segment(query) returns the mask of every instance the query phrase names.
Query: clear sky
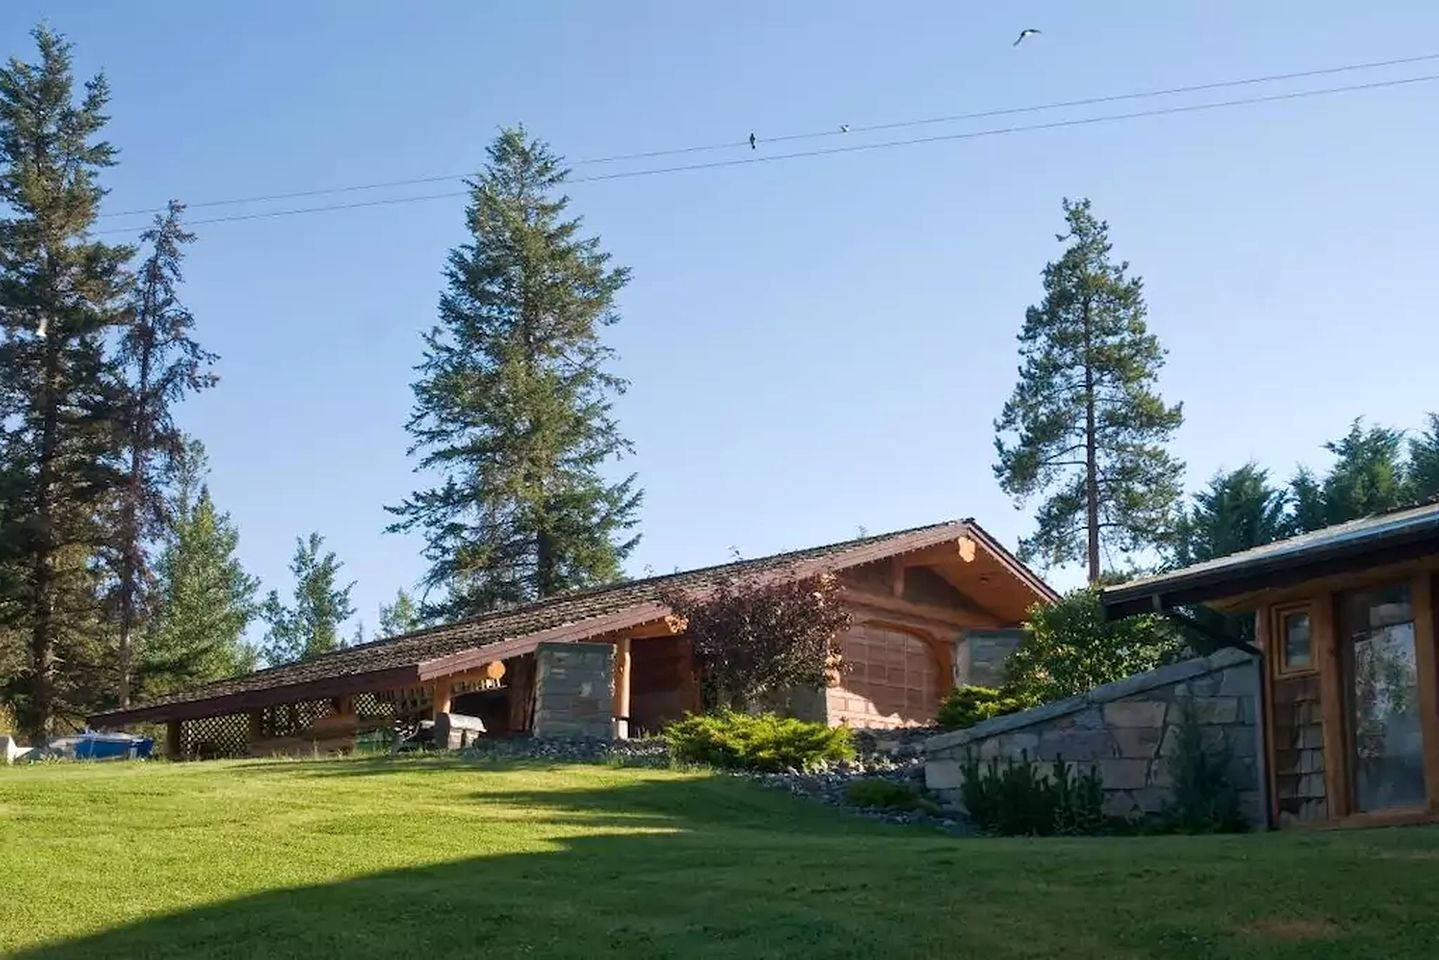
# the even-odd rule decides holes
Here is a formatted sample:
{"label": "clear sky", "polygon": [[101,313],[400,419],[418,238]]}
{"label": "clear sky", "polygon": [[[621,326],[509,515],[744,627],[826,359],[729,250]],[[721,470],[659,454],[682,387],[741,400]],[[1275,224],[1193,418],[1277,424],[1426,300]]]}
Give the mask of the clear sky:
{"label": "clear sky", "polygon": [[[992,480],[992,420],[1014,384],[1016,334],[1061,225],[1060,198],[1090,196],[1147,289],[1151,325],[1171,354],[1160,387],[1188,416],[1175,444],[1193,486],[1252,457],[1286,477],[1358,415],[1406,428],[1439,404],[1438,82],[1224,110],[572,186],[573,209],[634,274],[611,338],[633,387],[617,406],[647,497],[632,573],[670,570],[873,532],[970,514],[1011,545],[1028,525]],[[573,159],[1017,106],[1439,52],[1439,3],[1298,2],[728,3],[160,2],[124,4],[6,0],[0,18],[4,52],[34,56],[25,31],[41,16],[72,38],[82,75],[103,67],[113,86],[111,137],[122,161],[108,176],[110,211],[473,171],[498,125],[522,121]],[[210,447],[216,501],[237,519],[245,565],[282,590],[295,535],[319,529],[348,566],[362,618],[373,628],[378,603],[422,573],[418,541],[383,533],[384,509],[414,488],[403,430],[420,331],[433,323],[444,253],[462,238],[462,200],[437,201],[198,227],[185,290],[205,344],[222,355],[220,387],[184,406],[182,422]],[[1203,95],[890,132],[883,140],[1439,72],[1438,62]],[[456,189],[449,183],[272,204],[192,210],[192,218]],[[769,152],[864,142],[855,138],[759,146]],[[680,161],[749,156],[747,148]],[[1044,32],[1013,48],[1020,27]]]}

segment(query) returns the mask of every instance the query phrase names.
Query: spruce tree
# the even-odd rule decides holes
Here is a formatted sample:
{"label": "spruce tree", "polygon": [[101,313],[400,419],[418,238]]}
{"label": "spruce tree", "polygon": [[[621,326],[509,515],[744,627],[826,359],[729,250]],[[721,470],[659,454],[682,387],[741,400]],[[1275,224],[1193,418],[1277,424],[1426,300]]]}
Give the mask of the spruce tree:
{"label": "spruce tree", "polygon": [[1228,555],[1275,541],[1286,534],[1285,499],[1284,491],[1271,485],[1267,471],[1251,462],[1231,472],[1216,474],[1206,489],[1194,495],[1192,506],[1181,514],[1175,533],[1174,560],[1176,565],[1185,566]]}
{"label": "spruce tree", "polygon": [[1154,390],[1165,352],[1147,329],[1141,279],[1126,276],[1128,263],[1113,263],[1107,224],[1094,217],[1089,200],[1063,202],[1068,231],[1056,238],[1069,244],[1059,259],[1044,267],[1044,300],[1027,310],[1020,338],[1019,382],[995,424],[998,461],[994,469],[1002,488],[1020,504],[1036,496],[1046,497],[1037,509],[1035,533],[1021,543],[1022,554],[1054,566],[1083,559],[1091,585],[1101,582],[1105,549],[1129,550],[1161,545],[1170,533],[1181,492],[1182,465],[1164,447],[1182,421],[1181,405],[1167,406]]}
{"label": "spruce tree", "polygon": [[379,612],[379,627],[378,636],[384,638],[402,635],[420,629],[423,625],[418,608],[412,596],[401,587],[397,592],[394,601],[389,604],[381,604]]}
{"label": "spruce tree", "polygon": [[1291,521],[1294,532],[1304,532],[1395,509],[1406,504],[1411,499],[1411,487],[1406,475],[1403,432],[1382,426],[1365,427],[1361,419],[1355,419],[1345,437],[1325,444],[1325,448],[1337,458],[1322,482],[1317,482],[1307,470],[1300,470],[1291,486],[1294,506]]}
{"label": "spruce tree", "polygon": [[187,393],[212,386],[216,378],[205,369],[215,360],[192,337],[193,317],[178,299],[184,246],[195,238],[181,226],[183,206],[173,200],[141,238],[150,251],[139,272],[132,299],[130,324],[122,339],[119,358],[124,372],[124,403],[121,426],[127,461],[125,480],[119,494],[113,597],[118,637],[119,703],[126,707],[130,700],[133,639],[151,614],[151,589],[154,582],[150,550],[167,527],[165,478],[184,451],[185,438],[173,420],[172,406]]}
{"label": "spruce tree", "polygon": [[0,458],[5,462],[7,503],[0,538],[0,561],[19,571],[6,611],[10,627],[27,635],[27,663],[19,695],[22,728],[37,738],[54,732],[57,716],[74,718],[97,703],[103,673],[96,559],[107,537],[99,515],[121,480],[115,438],[119,404],[105,342],[125,321],[124,297],[131,281],[124,267],[133,249],[90,238],[102,192],[96,176],[114,162],[115,149],[101,138],[109,90],[102,75],[89,80],[77,96],[68,42],[44,26],[32,31],[40,56],[35,64],[12,58],[0,71],[0,275]]}
{"label": "spruce tree", "polygon": [[1426,501],[1439,495],[1439,414],[1432,413],[1427,414],[1425,427],[1418,436],[1410,438],[1407,474],[1408,486],[1408,498],[1416,502]]}
{"label": "spruce tree", "polygon": [[175,464],[173,491],[167,511],[169,527],[157,564],[156,612],[137,659],[136,687],[145,698],[253,669],[259,652],[245,641],[245,630],[259,612],[256,597],[260,582],[247,574],[236,555],[239,536],[229,514],[218,512],[205,481],[207,470],[203,446],[191,440]]}
{"label": "spruce tree", "polygon": [[354,581],[342,587],[337,586],[337,577],[343,565],[332,551],[322,553],[324,538],[316,531],[305,538],[297,538],[297,547],[290,568],[295,580],[293,607],[283,604],[277,592],[271,590],[260,613],[269,625],[265,640],[264,656],[268,664],[276,665],[308,658],[337,649],[343,645],[340,631],[342,624],[355,613],[350,597]]}
{"label": "spruce tree", "polygon": [[437,325],[427,334],[409,429],[420,470],[441,475],[441,484],[415,492],[396,508],[392,531],[422,530],[426,541],[425,618],[451,619],[614,580],[639,537],[631,535],[641,498],[633,475],[614,483],[603,472],[630,448],[611,413],[611,400],[626,384],[608,370],[614,352],[600,341],[600,329],[619,320],[614,300],[630,274],[612,266],[597,237],[581,237],[581,221],[567,218],[568,199],[560,192],[567,175],[558,157],[522,129],[505,129],[488,149],[488,165],[472,182],[466,220],[471,238],[450,253]]}

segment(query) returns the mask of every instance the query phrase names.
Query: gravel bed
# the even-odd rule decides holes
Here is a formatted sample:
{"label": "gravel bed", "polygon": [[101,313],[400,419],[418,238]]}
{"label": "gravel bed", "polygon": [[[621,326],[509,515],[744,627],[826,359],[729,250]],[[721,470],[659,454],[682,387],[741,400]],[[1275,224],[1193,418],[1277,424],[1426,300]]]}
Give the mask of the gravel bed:
{"label": "gravel bed", "polygon": [[[857,738],[862,754],[856,760],[827,763],[811,771],[788,770],[772,773],[741,771],[721,771],[728,775],[745,778],[764,786],[829,806],[841,808],[857,816],[889,823],[926,825],[964,836],[977,832],[960,811],[941,809],[936,813],[919,810],[854,807],[845,802],[845,786],[851,781],[877,778],[897,783],[922,793],[924,784],[922,749],[923,736],[917,731],[895,744],[891,738],[880,747],[883,752],[863,752],[878,745],[873,739]],[[463,752],[471,759],[535,759],[574,763],[614,763],[625,766],[668,768],[672,764],[663,739],[654,738],[623,741],[540,739],[529,737],[485,739]]]}

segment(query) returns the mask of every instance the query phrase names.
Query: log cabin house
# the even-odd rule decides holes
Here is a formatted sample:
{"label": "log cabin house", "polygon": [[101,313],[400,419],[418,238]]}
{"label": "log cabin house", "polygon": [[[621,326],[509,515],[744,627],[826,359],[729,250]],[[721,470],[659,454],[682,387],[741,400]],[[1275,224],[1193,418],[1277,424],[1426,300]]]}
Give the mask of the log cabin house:
{"label": "log cabin house", "polygon": [[1280,824],[1376,824],[1432,819],[1439,815],[1439,693],[1436,689],[1436,590],[1439,586],[1439,502],[1353,521],[1200,564],[1104,590],[1101,598],[1109,617],[1184,610],[1199,603],[1234,614],[1253,614],[1255,643],[1262,658],[1261,703],[1270,822]]}
{"label": "log cabin house", "polygon": [[532,732],[536,713],[536,650],[559,643],[605,643],[613,647],[612,715],[606,728],[622,738],[631,729],[652,731],[700,706],[698,677],[688,641],[659,597],[668,589],[699,590],[726,577],[806,577],[822,573],[837,574],[854,623],[841,639],[845,664],[836,686],[791,697],[791,710],[801,716],[860,727],[891,727],[932,723],[940,700],[955,682],[993,682],[1031,605],[1054,601],[1054,591],[971,520],[962,520],[562,595],[539,602],[348,648],[188,689],[157,700],[93,715],[89,724],[98,729],[164,723],[167,755],[186,758],[344,751],[362,735],[452,712],[480,717],[492,735]]}

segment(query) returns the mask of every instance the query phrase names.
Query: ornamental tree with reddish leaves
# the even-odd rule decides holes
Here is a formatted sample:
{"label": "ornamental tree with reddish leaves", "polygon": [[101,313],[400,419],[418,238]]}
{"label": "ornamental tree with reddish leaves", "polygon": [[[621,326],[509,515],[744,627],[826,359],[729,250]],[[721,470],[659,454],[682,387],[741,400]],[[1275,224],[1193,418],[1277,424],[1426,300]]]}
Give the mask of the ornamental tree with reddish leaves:
{"label": "ornamental tree with reddish leaves", "polygon": [[673,590],[661,598],[685,625],[701,676],[705,709],[749,710],[794,688],[818,689],[833,681],[842,665],[837,637],[852,622],[848,611],[838,596],[839,582],[831,573],[795,579],[780,576],[730,577],[703,591]]}

